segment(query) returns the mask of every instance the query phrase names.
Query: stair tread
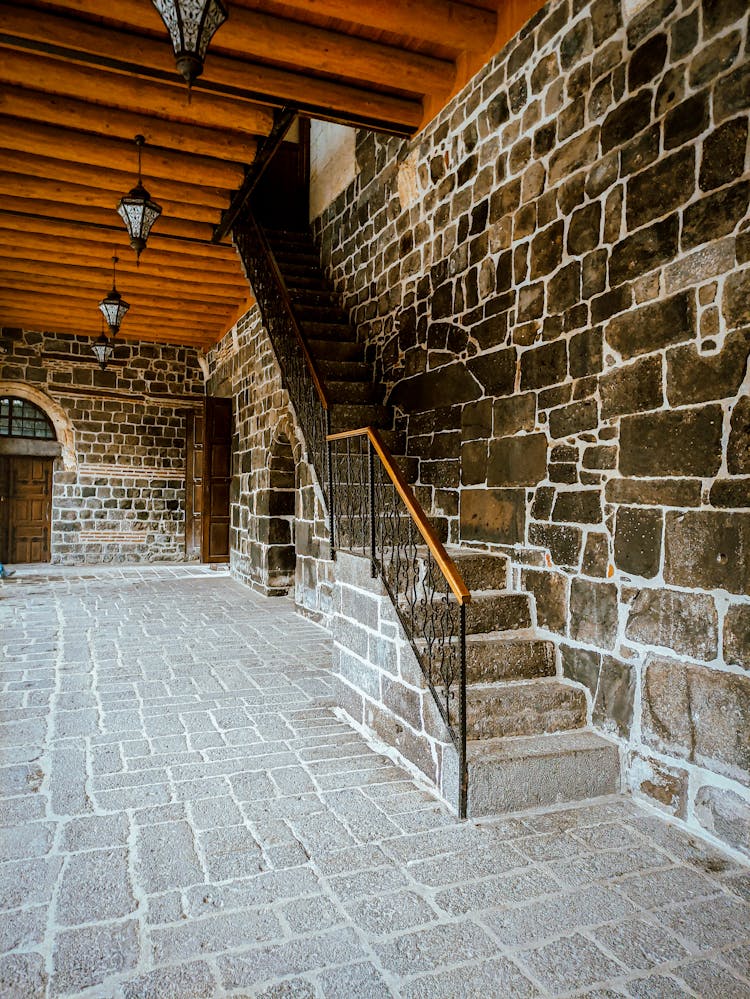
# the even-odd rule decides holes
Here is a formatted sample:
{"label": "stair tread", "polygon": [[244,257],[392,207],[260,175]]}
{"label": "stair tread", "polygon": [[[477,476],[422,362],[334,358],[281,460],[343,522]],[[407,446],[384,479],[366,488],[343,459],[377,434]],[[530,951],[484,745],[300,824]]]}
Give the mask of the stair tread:
{"label": "stair tread", "polygon": [[537,757],[557,756],[563,753],[605,749],[617,750],[617,744],[588,728],[581,728],[562,732],[472,740],[467,740],[467,759],[470,764],[477,759],[518,760],[532,756]]}

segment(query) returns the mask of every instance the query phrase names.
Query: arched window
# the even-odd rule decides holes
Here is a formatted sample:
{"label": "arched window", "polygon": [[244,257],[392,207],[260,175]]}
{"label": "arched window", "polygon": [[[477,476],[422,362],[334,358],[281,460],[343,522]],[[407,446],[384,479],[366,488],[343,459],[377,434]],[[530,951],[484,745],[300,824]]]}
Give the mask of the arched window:
{"label": "arched window", "polygon": [[38,407],[27,400],[10,396],[0,397],[0,437],[28,438],[42,440],[56,440],[56,435],[52,423],[44,412]]}

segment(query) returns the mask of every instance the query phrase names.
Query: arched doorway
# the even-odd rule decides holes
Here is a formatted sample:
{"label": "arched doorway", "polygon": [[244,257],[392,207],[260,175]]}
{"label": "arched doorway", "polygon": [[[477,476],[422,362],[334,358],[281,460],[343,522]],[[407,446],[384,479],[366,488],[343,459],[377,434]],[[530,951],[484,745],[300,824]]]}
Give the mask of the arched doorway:
{"label": "arched doorway", "polygon": [[0,400],[0,562],[9,564],[50,561],[53,462],[62,452],[52,421],[43,409],[28,399],[13,395],[1,395]]}
{"label": "arched doorway", "polygon": [[292,448],[288,437],[282,433],[273,441],[269,456],[268,534],[269,546],[267,553],[268,588],[273,591],[287,592],[294,587],[296,560],[294,537],[295,497],[295,463]]}

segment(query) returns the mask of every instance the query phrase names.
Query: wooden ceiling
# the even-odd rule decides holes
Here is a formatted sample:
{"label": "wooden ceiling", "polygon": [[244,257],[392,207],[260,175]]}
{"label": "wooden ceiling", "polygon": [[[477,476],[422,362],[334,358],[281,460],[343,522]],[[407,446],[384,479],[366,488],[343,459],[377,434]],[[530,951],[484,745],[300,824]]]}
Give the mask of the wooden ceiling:
{"label": "wooden ceiling", "polygon": [[[404,135],[414,134],[541,5],[541,0],[229,0],[229,18],[210,43],[203,76],[195,83],[190,104],[184,82],[176,73],[171,41],[151,0],[26,0],[22,3],[0,2],[0,238],[0,326],[100,335],[99,301],[111,287],[112,253],[119,255],[117,287],[130,305],[120,336],[207,346],[216,342],[245,309],[251,293],[230,241],[212,242],[216,229],[272,131],[280,109],[291,106],[304,115]],[[136,181],[137,157],[133,137],[144,134],[143,182],[162,209],[138,266],[115,206]]]}

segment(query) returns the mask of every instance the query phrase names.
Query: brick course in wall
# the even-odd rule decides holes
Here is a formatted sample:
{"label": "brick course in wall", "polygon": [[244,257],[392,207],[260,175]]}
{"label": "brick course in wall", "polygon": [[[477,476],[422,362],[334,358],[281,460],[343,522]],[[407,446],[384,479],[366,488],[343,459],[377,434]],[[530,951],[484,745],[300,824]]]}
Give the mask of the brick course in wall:
{"label": "brick course in wall", "polygon": [[185,559],[185,431],[187,411],[203,405],[204,384],[195,349],[130,341],[118,343],[116,360],[102,372],[91,353],[91,339],[64,334],[25,332],[5,328],[0,337],[0,385],[22,384],[41,393],[42,409],[47,399],[59,410],[74,444],[67,460],[56,458],[53,472],[51,562],[67,564],[138,561],[181,561]]}
{"label": "brick course in wall", "polygon": [[357,134],[358,177],[314,222],[325,263],[408,436],[409,452],[421,459],[417,493],[454,543],[498,547],[512,555],[514,584],[535,594],[538,625],[559,645],[561,671],[590,688],[593,723],[622,742],[630,786],[659,806],[744,850],[748,842],[736,831],[750,824],[750,605],[750,379],[750,250],[748,148],[750,74],[747,3],[710,0],[654,0],[627,21],[620,0],[553,0],[413,142]]}

